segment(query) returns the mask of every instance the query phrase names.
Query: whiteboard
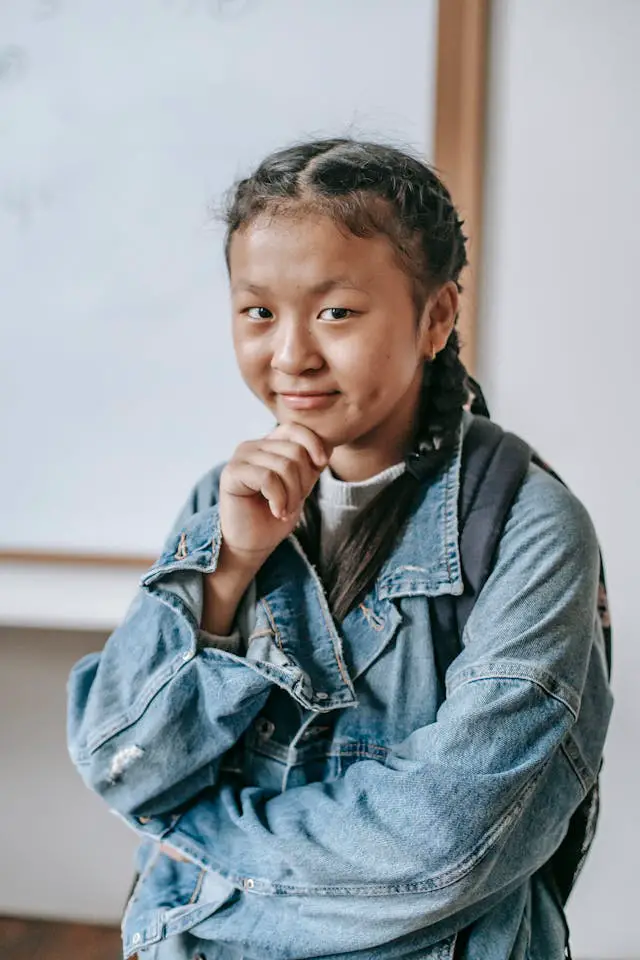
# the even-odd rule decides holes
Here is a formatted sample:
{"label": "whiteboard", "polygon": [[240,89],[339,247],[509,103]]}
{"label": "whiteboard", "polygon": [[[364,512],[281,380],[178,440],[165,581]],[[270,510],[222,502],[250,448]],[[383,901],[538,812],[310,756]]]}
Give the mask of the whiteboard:
{"label": "whiteboard", "polygon": [[1,0],[0,15],[0,547],[119,554],[155,553],[194,481],[210,466],[228,457],[239,441],[265,433],[272,421],[241,381],[234,364],[220,228],[210,210],[236,178],[247,174],[265,152],[303,137],[351,134],[383,139],[430,154],[435,100],[436,0],[135,0]]}

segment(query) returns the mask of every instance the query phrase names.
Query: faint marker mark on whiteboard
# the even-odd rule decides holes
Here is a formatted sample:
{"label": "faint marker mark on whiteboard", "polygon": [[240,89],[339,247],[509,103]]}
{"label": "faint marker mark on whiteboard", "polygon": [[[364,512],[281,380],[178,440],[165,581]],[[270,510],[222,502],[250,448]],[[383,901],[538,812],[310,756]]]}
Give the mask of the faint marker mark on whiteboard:
{"label": "faint marker mark on whiteboard", "polygon": [[252,4],[252,0],[214,0],[210,5],[214,8],[212,11],[215,16],[232,18],[245,12]]}
{"label": "faint marker mark on whiteboard", "polygon": [[17,82],[26,75],[28,67],[28,59],[26,51],[19,46],[10,44],[0,47],[0,84],[7,84]]}
{"label": "faint marker mark on whiteboard", "polygon": [[0,190],[0,210],[18,222],[21,226],[26,228],[31,225],[37,212],[50,207],[53,201],[53,192],[49,186],[43,184],[39,186],[30,187],[22,185],[10,186]]}
{"label": "faint marker mark on whiteboard", "polygon": [[33,14],[35,19],[41,20],[53,18],[60,10],[61,6],[61,0],[35,0]]}
{"label": "faint marker mark on whiteboard", "polygon": [[241,15],[251,7],[255,5],[256,0],[163,0],[166,6],[184,15],[203,13],[207,14],[216,19],[232,19]]}

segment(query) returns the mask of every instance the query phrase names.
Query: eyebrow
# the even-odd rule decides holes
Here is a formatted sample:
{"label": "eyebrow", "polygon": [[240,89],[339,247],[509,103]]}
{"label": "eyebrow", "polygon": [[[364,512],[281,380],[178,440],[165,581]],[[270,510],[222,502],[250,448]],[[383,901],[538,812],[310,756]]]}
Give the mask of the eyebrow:
{"label": "eyebrow", "polygon": [[[309,288],[309,292],[316,295],[320,295],[337,288],[349,288],[356,291],[366,293],[362,288],[357,286],[348,277],[336,277],[334,278],[329,278]],[[241,279],[232,285],[232,292],[246,292],[258,295],[266,294],[271,292],[269,288],[243,279]]]}

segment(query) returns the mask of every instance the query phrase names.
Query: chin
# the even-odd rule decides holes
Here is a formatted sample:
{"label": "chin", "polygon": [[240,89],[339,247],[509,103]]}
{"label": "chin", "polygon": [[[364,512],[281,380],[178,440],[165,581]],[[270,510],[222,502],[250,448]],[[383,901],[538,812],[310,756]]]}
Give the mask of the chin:
{"label": "chin", "polygon": [[346,434],[343,425],[332,423],[332,419],[325,411],[302,410],[296,411],[272,410],[279,424],[299,424],[311,430],[322,440],[333,447],[341,446],[353,442],[351,436]]}

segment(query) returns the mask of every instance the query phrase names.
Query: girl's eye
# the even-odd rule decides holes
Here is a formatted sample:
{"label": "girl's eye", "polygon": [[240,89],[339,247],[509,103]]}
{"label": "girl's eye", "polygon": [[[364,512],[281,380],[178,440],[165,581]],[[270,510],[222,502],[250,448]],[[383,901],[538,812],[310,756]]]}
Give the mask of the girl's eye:
{"label": "girl's eye", "polygon": [[338,321],[347,319],[354,315],[355,311],[345,308],[335,307],[337,308],[327,308],[319,314],[319,318],[323,320]]}
{"label": "girl's eye", "polygon": [[244,311],[251,320],[269,320],[273,318],[273,314],[268,308],[262,307],[251,307]]}

